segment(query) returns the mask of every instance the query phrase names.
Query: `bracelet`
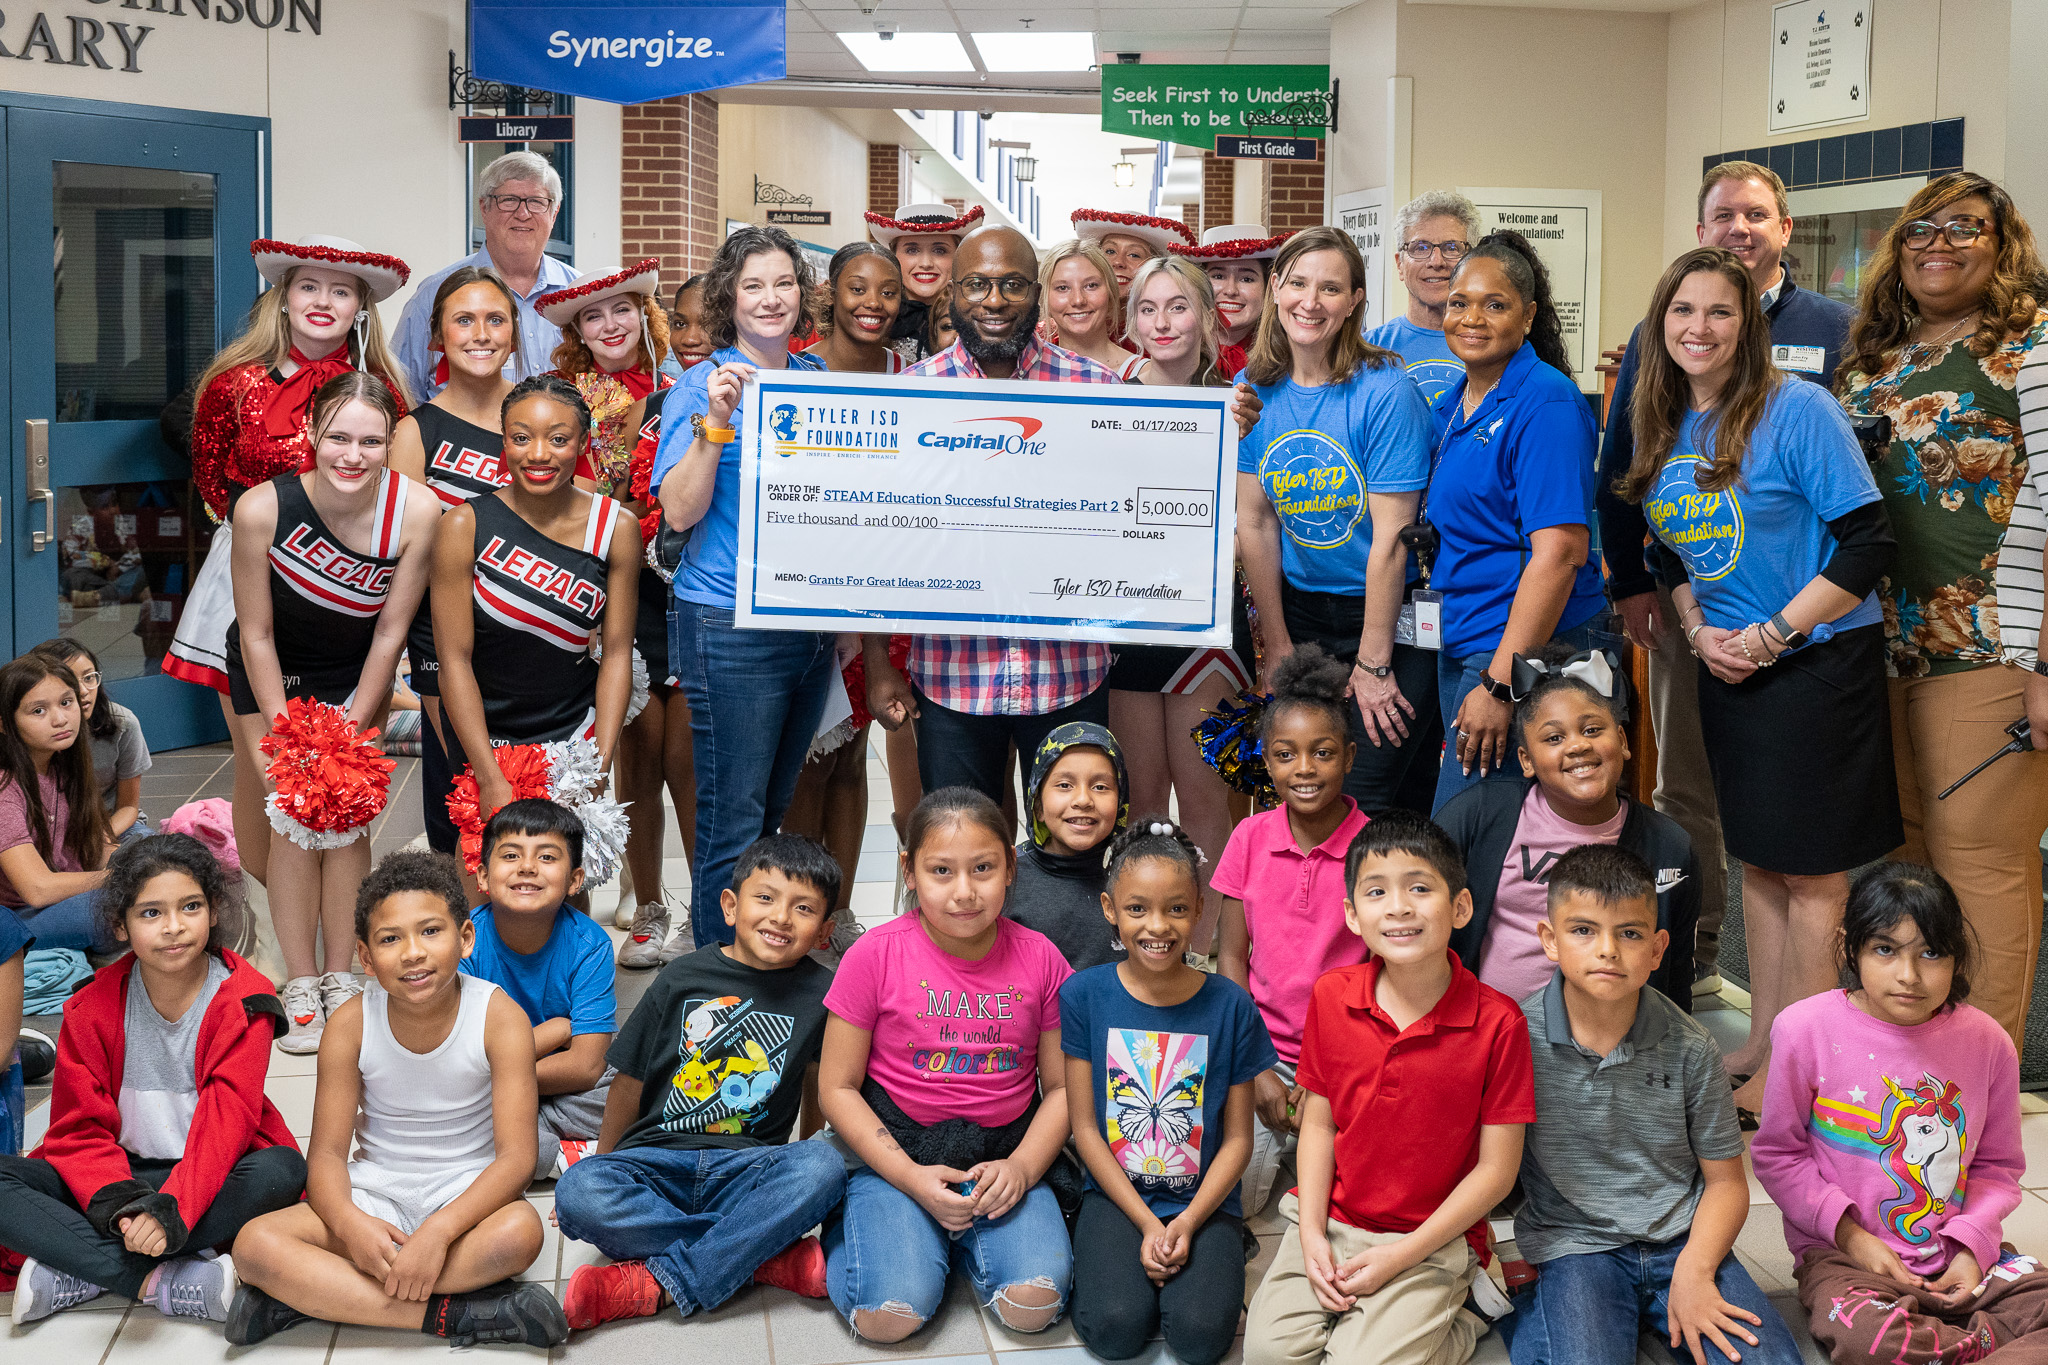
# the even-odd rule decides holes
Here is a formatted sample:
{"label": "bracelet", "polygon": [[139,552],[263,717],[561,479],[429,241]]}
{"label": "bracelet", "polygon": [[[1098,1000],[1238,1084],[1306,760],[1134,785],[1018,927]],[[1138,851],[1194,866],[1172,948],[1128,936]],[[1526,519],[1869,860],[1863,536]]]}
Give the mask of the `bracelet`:
{"label": "bracelet", "polygon": [[1690,628],[1686,633],[1685,639],[1689,649],[1698,657],[1698,652],[1695,644],[1695,640],[1698,633],[1707,627],[1707,623],[1702,619],[1701,623]]}
{"label": "bracelet", "polygon": [[[1768,653],[1768,644],[1763,640],[1761,623],[1753,623],[1738,632],[1738,641],[1746,659],[1759,669],[1771,666],[1776,662],[1776,657]],[[1759,660],[1749,647],[1747,635],[1750,629],[1756,629],[1759,636],[1759,643],[1766,651],[1765,657]]]}
{"label": "bracelet", "polygon": [[737,439],[737,432],[731,428],[710,426],[704,413],[692,413],[691,421],[694,434],[701,439],[721,444],[731,443]]}

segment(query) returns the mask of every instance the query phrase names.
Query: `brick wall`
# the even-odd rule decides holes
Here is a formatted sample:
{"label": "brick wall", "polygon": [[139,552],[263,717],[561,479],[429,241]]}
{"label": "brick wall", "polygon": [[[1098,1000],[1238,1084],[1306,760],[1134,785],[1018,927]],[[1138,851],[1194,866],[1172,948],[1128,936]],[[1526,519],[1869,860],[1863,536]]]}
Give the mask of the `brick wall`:
{"label": "brick wall", "polygon": [[1203,194],[1202,211],[1205,226],[1218,227],[1234,222],[1237,161],[1218,157],[1212,152],[1205,152],[1203,158]]}
{"label": "brick wall", "polygon": [[868,176],[867,211],[892,216],[905,201],[902,194],[904,188],[902,172],[903,150],[899,145],[869,143],[868,148]]}
{"label": "brick wall", "polygon": [[1184,222],[1196,235],[1198,240],[1203,226],[1203,210],[1201,204],[1190,202],[1182,206],[1182,218]]}
{"label": "brick wall", "polygon": [[1324,162],[1297,163],[1265,161],[1266,226],[1269,232],[1276,234],[1319,225],[1324,222]]}
{"label": "brick wall", "polygon": [[718,205],[718,104],[700,93],[625,107],[622,120],[622,248],[627,263],[651,256],[661,258],[664,295],[669,295],[685,278],[705,268],[721,239]]}

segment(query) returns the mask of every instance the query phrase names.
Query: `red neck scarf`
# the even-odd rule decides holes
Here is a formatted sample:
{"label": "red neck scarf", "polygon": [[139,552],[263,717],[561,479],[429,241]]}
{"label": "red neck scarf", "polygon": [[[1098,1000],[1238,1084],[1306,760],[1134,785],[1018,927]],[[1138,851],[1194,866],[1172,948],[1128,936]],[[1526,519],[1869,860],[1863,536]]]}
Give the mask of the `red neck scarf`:
{"label": "red neck scarf", "polygon": [[1248,363],[1247,346],[1225,342],[1218,348],[1217,365],[1220,372],[1226,379],[1235,379]]}
{"label": "red neck scarf", "polygon": [[656,379],[654,374],[637,366],[626,370],[612,372],[612,377],[620,381],[624,386],[634,401],[646,398],[654,390]]}
{"label": "red neck scarf", "polygon": [[327,356],[317,360],[307,359],[295,345],[290,349],[290,359],[299,365],[266,403],[263,420],[266,433],[277,439],[288,439],[300,431],[317,391],[329,380],[354,369],[348,360],[346,339]]}

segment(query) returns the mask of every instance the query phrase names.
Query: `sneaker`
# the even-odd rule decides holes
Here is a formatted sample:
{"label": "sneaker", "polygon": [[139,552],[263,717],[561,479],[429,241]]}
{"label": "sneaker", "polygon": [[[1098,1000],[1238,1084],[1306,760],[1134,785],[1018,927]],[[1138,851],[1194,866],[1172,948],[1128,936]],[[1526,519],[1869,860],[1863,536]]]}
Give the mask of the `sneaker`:
{"label": "sneaker", "polygon": [[561,1139],[558,1143],[558,1154],[551,1169],[550,1178],[560,1179],[570,1167],[594,1152],[596,1142],[585,1140]]}
{"label": "sneaker", "polygon": [[754,1282],[785,1289],[807,1298],[823,1298],[827,1295],[825,1257],[819,1238],[805,1235],[761,1265],[754,1273]]}
{"label": "sneaker", "polygon": [[29,1257],[20,1270],[13,1298],[11,1320],[17,1326],[40,1320],[54,1313],[98,1297],[103,1291],[101,1286],[56,1270]]}
{"label": "sneaker", "polygon": [[289,1027],[285,1035],[277,1041],[278,1048],[292,1055],[305,1055],[317,1052],[324,1027],[324,1016],[321,1006],[320,978],[307,975],[288,980],[279,993]]}
{"label": "sneaker", "polygon": [[661,950],[660,963],[665,965],[695,950],[694,931],[689,904],[685,903],[680,906],[681,923]]}
{"label": "sneaker", "polygon": [[570,1329],[561,1306],[547,1287],[536,1283],[521,1283],[508,1290],[501,1284],[466,1294],[430,1295],[422,1332],[445,1338],[456,1348],[481,1344],[522,1344],[535,1347],[552,1347],[564,1342]]}
{"label": "sneaker", "polygon": [[48,1078],[54,1069],[56,1051],[54,1041],[46,1034],[34,1029],[24,1028],[19,1031],[18,1045],[24,1084],[36,1084]]}
{"label": "sneaker", "polygon": [[236,1292],[226,1318],[224,1332],[227,1343],[236,1346],[252,1346],[303,1322],[313,1320],[310,1316],[292,1308],[252,1285],[242,1282]]}
{"label": "sneaker", "polygon": [[858,922],[849,906],[834,912],[829,944],[832,951],[843,956],[864,931],[865,927]]}
{"label": "sneaker", "polygon": [[613,927],[630,931],[639,908],[637,901],[629,895],[623,897],[613,912],[612,921]]}
{"label": "sneaker", "polygon": [[617,965],[624,968],[637,969],[652,968],[661,964],[661,953],[669,932],[670,914],[666,905],[658,902],[649,902],[638,905],[628,931],[628,936],[617,951]]}
{"label": "sneaker", "polygon": [[578,1331],[606,1322],[653,1315],[659,1310],[663,1289],[647,1269],[644,1261],[629,1261],[612,1264],[579,1266],[572,1274],[564,1290],[561,1305],[569,1327]]}
{"label": "sneaker", "polygon": [[150,1273],[144,1284],[141,1299],[153,1305],[162,1315],[225,1322],[239,1283],[230,1256],[208,1256],[202,1257],[182,1257],[163,1262]]}
{"label": "sneaker", "polygon": [[1722,991],[1725,983],[1715,967],[1710,965],[1700,970],[1693,983],[1692,992],[1694,999],[1715,995]]}
{"label": "sneaker", "polygon": [[352,974],[345,972],[329,972],[318,978],[318,986],[323,1015],[329,1018],[346,1002],[363,991],[363,987]]}

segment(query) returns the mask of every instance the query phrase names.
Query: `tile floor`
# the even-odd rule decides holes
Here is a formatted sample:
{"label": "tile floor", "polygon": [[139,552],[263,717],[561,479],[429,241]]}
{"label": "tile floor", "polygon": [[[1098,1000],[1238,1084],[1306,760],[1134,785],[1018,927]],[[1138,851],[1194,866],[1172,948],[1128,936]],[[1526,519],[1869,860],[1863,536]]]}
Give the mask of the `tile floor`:
{"label": "tile floor", "polygon": [[[670,1314],[579,1332],[552,1353],[554,1360],[594,1365],[662,1365],[682,1357],[725,1365],[858,1365],[890,1359],[915,1360],[924,1365],[1093,1365],[1067,1321],[1033,1337],[1013,1333],[976,1306],[958,1283],[930,1327],[898,1346],[881,1348],[857,1341],[826,1301],[804,1299],[782,1290],[751,1286],[719,1311],[682,1320]],[[151,1309],[105,1294],[88,1305],[0,1335],[4,1358],[46,1365],[211,1365],[230,1356],[215,1325],[165,1319]],[[419,1335],[307,1324],[266,1342],[260,1351],[279,1365],[424,1365],[443,1356],[445,1344]],[[1752,1213],[1737,1246],[1737,1254],[1787,1319],[1811,1362],[1825,1362],[1803,1328],[1781,1218],[1752,1176]],[[870,815],[852,899],[858,918],[871,926],[891,914],[893,833],[884,758],[877,743],[870,753]],[[158,755],[144,783],[144,811],[161,816],[187,798],[230,794],[229,754],[223,745]],[[2023,1095],[2023,1136],[2029,1165],[2022,1205],[2007,1222],[2007,1237],[2026,1251],[2048,1247],[2048,1103]],[[302,1142],[310,1131],[316,1059],[276,1052],[267,1089]],[[390,807],[371,833],[379,855],[420,838],[416,760],[400,760]],[[550,1226],[541,1256],[522,1278],[560,1286],[578,1266],[604,1260],[592,1245],[563,1238]],[[1730,1046],[1746,1031],[1747,996],[1733,988],[1701,1006],[1700,1019]],[[1252,1220],[1261,1248],[1248,1273],[1247,1297],[1272,1261],[1286,1224],[1271,1212]],[[689,873],[671,810],[666,824],[664,874],[672,898],[686,898]],[[631,1011],[654,972],[620,972],[620,1018]],[[1508,1355],[1497,1333],[1480,1341],[1474,1365],[1504,1365]],[[47,1124],[47,1093],[27,1121],[32,1145]],[[544,1181],[527,1195],[544,1216],[551,1210],[552,1187]],[[1667,1361],[1663,1347],[1645,1338],[1642,1361]],[[607,887],[593,901],[601,916],[609,912],[617,893]],[[1171,1359],[1159,1343],[1141,1365],[1168,1365]],[[1241,1336],[1224,1365],[1242,1361]],[[0,1295],[0,1315],[11,1297]]]}

